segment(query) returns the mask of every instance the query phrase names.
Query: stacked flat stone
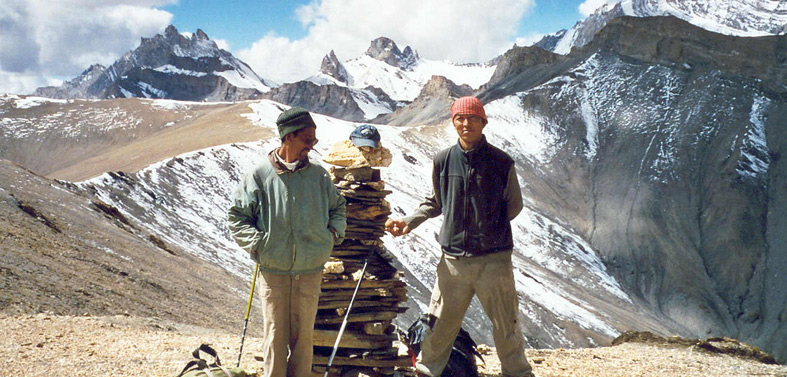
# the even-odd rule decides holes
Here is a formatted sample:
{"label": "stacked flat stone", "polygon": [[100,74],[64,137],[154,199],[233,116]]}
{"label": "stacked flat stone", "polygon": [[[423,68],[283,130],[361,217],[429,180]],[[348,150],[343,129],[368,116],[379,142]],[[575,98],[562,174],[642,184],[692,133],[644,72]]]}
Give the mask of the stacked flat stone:
{"label": "stacked flat stone", "polygon": [[397,339],[393,322],[398,314],[404,312],[407,308],[399,305],[407,300],[405,283],[401,279],[402,273],[390,264],[393,257],[385,248],[381,239],[384,233],[384,224],[391,211],[385,196],[390,193],[381,179],[379,167],[390,166],[390,152],[382,146],[377,148],[355,147],[349,140],[334,145],[323,160],[336,166],[330,168],[334,183],[347,202],[347,228],[345,241],[335,247],[324,271],[314,338],[315,352],[313,369],[314,375],[323,376],[337,336],[362,270],[364,262],[368,258],[367,269],[354,303],[336,355],[329,371],[329,376],[392,376],[410,368],[411,363],[409,357],[401,354],[394,343]]}

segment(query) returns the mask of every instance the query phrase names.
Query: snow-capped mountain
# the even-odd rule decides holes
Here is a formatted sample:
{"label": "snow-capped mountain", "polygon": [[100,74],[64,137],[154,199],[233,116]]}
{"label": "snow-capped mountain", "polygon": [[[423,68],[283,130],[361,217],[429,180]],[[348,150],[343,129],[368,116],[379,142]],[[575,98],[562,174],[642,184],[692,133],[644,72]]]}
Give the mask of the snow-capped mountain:
{"label": "snow-capped mountain", "polygon": [[[489,80],[495,69],[495,65],[491,63],[477,64],[458,64],[450,62],[423,59],[408,46],[401,51],[393,40],[381,37],[372,41],[366,53],[362,56],[341,62],[332,51],[324,58],[319,72],[306,80],[292,84],[286,84],[263,97],[291,105],[304,106],[313,111],[347,120],[364,121],[381,124],[390,120],[390,114],[416,100],[429,81],[436,76],[441,76],[457,85],[467,85],[473,89],[477,89]],[[334,105],[316,109],[305,105],[309,103],[330,103]],[[307,96],[304,92],[319,93],[320,102],[313,100],[314,94]]]}
{"label": "snow-capped mountain", "polygon": [[[462,74],[427,78],[416,97],[408,97],[378,126],[384,145],[393,153],[393,164],[382,171],[395,217],[410,213],[430,190],[429,175],[432,155],[455,142],[455,133],[447,121],[450,97],[472,92],[484,100],[490,121],[484,131],[490,142],[509,152],[515,160],[527,208],[513,222],[516,236],[514,261],[521,319],[531,347],[572,347],[605,343],[625,329],[691,337],[730,336],[759,346],[787,361],[785,310],[787,301],[787,200],[780,189],[787,186],[787,131],[783,126],[787,111],[787,61],[784,57],[787,36],[741,37],[711,32],[673,16],[645,17],[620,16],[606,22],[592,41],[564,56],[533,47],[516,47],[500,57],[484,83],[460,85]],[[238,139],[173,155],[140,169],[132,161],[145,159],[169,131],[148,133],[149,144],[137,144],[112,156],[128,165],[77,185],[81,190],[107,204],[170,246],[195,254],[239,276],[247,276],[252,264],[230,239],[224,223],[230,194],[243,173],[277,145],[275,119],[293,98],[224,104],[224,119],[209,111],[211,129],[233,126]],[[138,99],[76,103],[48,102],[34,98],[8,97],[0,101],[3,132],[0,157],[20,159],[35,153],[39,162],[59,157],[47,147],[61,143],[58,125],[71,121],[80,107],[107,110],[93,116],[97,119],[127,107],[195,108],[197,104]],[[412,309],[398,320],[405,325],[426,308],[439,254],[436,239],[440,218],[428,221],[406,237],[383,239],[406,274]],[[276,94],[318,93],[310,99],[349,98],[358,90],[368,90],[383,99],[384,88],[369,86],[355,65],[327,56],[324,82],[304,81]],[[429,65],[420,59],[392,65],[364,55],[369,76],[391,85],[391,92],[406,93],[410,81],[401,78]],[[319,143],[312,157],[318,161],[333,143],[346,139],[357,123],[315,113]],[[490,342],[489,324],[475,303],[465,325],[479,342]],[[169,125],[183,141],[195,137],[195,123]],[[109,124],[140,133],[138,125],[123,124],[119,115],[88,124]],[[43,139],[34,151],[11,150],[24,137]],[[70,123],[76,135],[104,135],[110,132],[79,133],[87,126]],[[391,48],[383,56],[404,57],[404,52]],[[209,116],[193,110],[176,118]],[[251,134],[265,141],[250,143],[240,136]]]}
{"label": "snow-capped mountain", "polygon": [[128,98],[132,97],[159,98],[198,101],[221,101],[257,98],[276,84],[259,76],[245,63],[236,58],[230,53],[219,48],[201,29],[188,37],[182,34],[171,24],[163,33],[150,38],[142,38],[139,48],[125,54],[108,68],[89,69],[78,77],[58,87],[47,87],[36,89],[35,95],[57,98]]}
{"label": "snow-capped mountain", "polygon": [[560,54],[568,54],[573,47],[581,47],[588,43],[601,28],[611,19],[623,16],[650,17],[657,16],[675,16],[707,30],[728,35],[753,37],[771,35],[779,35],[787,33],[787,3],[780,1],[755,0],[718,1],[658,0],[624,0],[619,2],[602,6],[586,19],[579,22],[571,28],[546,37],[535,45]]}
{"label": "snow-capped mountain", "polygon": [[[459,85],[466,84],[476,89],[488,81],[495,69],[495,65],[490,63],[476,64],[460,64],[444,61],[436,61],[424,59],[408,46],[401,52],[395,42],[387,38],[382,37],[373,41],[364,56],[347,60],[341,63],[335,57],[331,58],[331,54],[325,57],[332,63],[326,67],[325,60],[319,73],[307,80],[320,84],[330,84],[343,85],[355,88],[375,87],[381,89],[394,100],[408,102],[414,100],[419,94],[424,85],[434,76],[443,76]],[[346,78],[335,74],[330,66],[339,66],[339,72],[346,72]]]}

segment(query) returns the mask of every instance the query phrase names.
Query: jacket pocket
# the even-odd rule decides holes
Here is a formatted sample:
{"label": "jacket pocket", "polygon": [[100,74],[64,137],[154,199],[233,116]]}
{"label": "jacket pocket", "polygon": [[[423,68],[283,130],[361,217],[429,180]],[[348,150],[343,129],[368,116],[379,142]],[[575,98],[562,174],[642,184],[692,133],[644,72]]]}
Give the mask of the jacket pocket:
{"label": "jacket pocket", "polygon": [[258,257],[258,261],[261,267],[267,270],[288,271],[292,265],[292,246],[289,246],[285,239],[280,239],[281,234],[276,232],[271,232],[266,234],[264,242],[259,250]]}

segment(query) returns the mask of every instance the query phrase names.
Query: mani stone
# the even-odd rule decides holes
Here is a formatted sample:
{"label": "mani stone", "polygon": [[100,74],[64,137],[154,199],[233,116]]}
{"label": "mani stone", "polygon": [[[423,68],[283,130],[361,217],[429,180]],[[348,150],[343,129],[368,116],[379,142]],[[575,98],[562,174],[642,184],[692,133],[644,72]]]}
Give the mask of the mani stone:
{"label": "mani stone", "polygon": [[343,140],[332,145],[327,154],[322,160],[333,165],[348,167],[362,167],[366,166],[375,167],[389,167],[392,161],[392,155],[388,149],[382,146],[376,148],[366,147],[357,147],[349,140]]}

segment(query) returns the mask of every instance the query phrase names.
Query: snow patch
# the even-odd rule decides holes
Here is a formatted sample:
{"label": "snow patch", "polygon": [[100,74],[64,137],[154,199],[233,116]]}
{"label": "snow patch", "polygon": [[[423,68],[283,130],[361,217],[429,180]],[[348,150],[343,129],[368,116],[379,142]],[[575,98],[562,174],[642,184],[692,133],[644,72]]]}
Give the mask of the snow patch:
{"label": "snow patch", "polygon": [[524,110],[522,106],[522,97],[526,94],[520,94],[506,97],[492,102],[485,105],[485,110],[490,121],[484,131],[491,143],[496,145],[503,146],[510,154],[527,156],[531,160],[544,163],[552,157],[557,140],[555,134],[549,132],[551,126],[547,120],[540,116]]}
{"label": "snow patch", "polygon": [[371,91],[365,90],[355,91],[355,90],[350,93],[364,114],[364,119],[372,119],[382,114],[388,114],[394,111],[387,103],[380,102],[377,98]]}
{"label": "snow patch", "polygon": [[764,116],[766,108],[769,104],[767,99],[763,97],[756,97],[753,101],[749,117],[750,124],[748,132],[744,137],[741,143],[741,154],[737,165],[736,170],[741,176],[755,178],[762,176],[767,172],[771,161],[766,137]]}
{"label": "snow patch", "polygon": [[17,97],[17,98],[14,102],[14,106],[19,109],[26,109],[47,104],[51,103],[64,104],[68,101],[64,99],[56,99],[41,97],[27,96],[29,97],[21,98]]}
{"label": "snow patch", "polygon": [[249,70],[244,70],[243,67],[237,67],[240,69],[233,70],[229,70],[213,73],[224,78],[232,85],[239,88],[244,88],[255,89],[263,93],[267,92],[271,89],[262,83],[258,76]]}
{"label": "snow patch", "polygon": [[168,94],[165,90],[158,89],[147,83],[139,81],[135,84],[142,90],[142,94],[147,98],[164,98],[168,96]]}
{"label": "snow patch", "polygon": [[157,67],[152,70],[156,71],[169,74],[174,74],[190,76],[199,77],[206,76],[208,73],[182,69],[170,64],[169,64]]}
{"label": "snow patch", "polygon": [[[343,63],[349,75],[349,86],[360,89],[370,86],[380,88],[393,99],[399,101],[412,101],[419,95],[424,85],[435,75],[445,77],[458,85],[466,84],[475,89],[488,82],[497,66],[482,64],[463,65],[442,61],[420,60],[411,71],[403,70],[365,55],[359,58],[349,60]],[[317,76],[311,80],[316,83],[325,82],[328,78]],[[343,84],[333,80],[338,86]]]}

